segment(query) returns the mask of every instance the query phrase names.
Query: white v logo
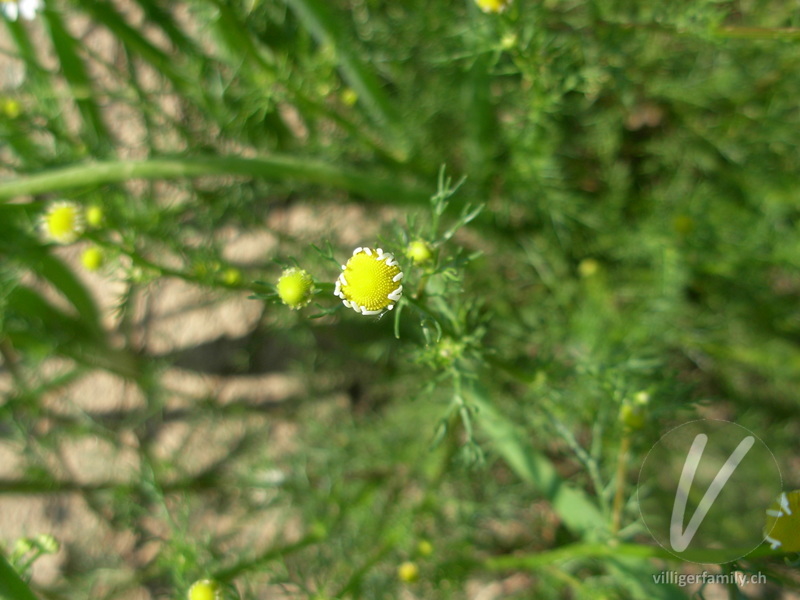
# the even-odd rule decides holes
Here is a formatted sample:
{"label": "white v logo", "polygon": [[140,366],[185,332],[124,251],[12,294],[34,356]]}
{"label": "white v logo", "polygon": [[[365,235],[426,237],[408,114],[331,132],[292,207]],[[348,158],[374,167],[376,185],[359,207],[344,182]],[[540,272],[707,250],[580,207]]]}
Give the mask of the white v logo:
{"label": "white v logo", "polygon": [[685,550],[693,538],[703,520],[734,471],[754,444],[755,439],[752,435],[744,438],[728,458],[717,474],[702,498],[684,532],[682,528],[688,497],[696,471],[703,454],[708,438],[706,434],[697,434],[686,458],[676,494],[670,525],[670,543],[674,551],[681,552]]}

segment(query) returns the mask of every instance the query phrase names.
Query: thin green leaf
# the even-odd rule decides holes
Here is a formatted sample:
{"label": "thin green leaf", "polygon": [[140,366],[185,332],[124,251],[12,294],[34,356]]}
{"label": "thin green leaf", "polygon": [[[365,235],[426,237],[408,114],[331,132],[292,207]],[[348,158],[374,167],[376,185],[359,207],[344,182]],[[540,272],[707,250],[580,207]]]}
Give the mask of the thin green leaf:
{"label": "thin green leaf", "polygon": [[132,28],[109,2],[84,0],[80,3],[82,7],[99,22],[109,29],[126,47],[129,51],[140,57],[169,79],[177,89],[188,94],[190,98],[193,87],[180,68],[179,64],[171,57],[148,41],[136,29]]}
{"label": "thin green leaf", "polygon": [[112,140],[102,118],[100,110],[94,99],[91,82],[83,62],[77,51],[77,42],[66,29],[57,12],[50,10],[45,10],[44,17],[50,32],[50,36],[61,66],[61,71],[68,83],[69,87],[83,120],[82,135],[83,141],[98,154],[106,154],[108,149],[112,146]]}
{"label": "thin green leaf", "polygon": [[476,422],[490,438],[496,450],[509,466],[522,480],[531,485],[548,499],[566,526],[576,534],[583,536],[603,526],[605,519],[598,508],[583,491],[570,485],[560,477],[551,461],[531,445],[523,431],[494,408],[478,384],[474,384],[465,390],[481,416]]}
{"label": "thin green leaf", "polygon": [[28,586],[19,576],[16,572],[0,553],[0,598],[10,600],[38,600]]}
{"label": "thin green leaf", "polygon": [[384,91],[377,77],[357,55],[355,42],[348,36],[324,3],[319,0],[284,0],[319,44],[335,48],[342,76],[347,83],[358,94],[359,100],[374,121],[379,125],[389,128],[392,140],[407,155],[410,150],[408,140],[404,134],[400,116]]}
{"label": "thin green leaf", "polygon": [[41,250],[27,263],[35,272],[52,283],[76,309],[82,320],[83,325],[95,336],[99,339],[105,338],[101,324],[99,311],[91,295],[85,287],[65,264],[57,258]]}

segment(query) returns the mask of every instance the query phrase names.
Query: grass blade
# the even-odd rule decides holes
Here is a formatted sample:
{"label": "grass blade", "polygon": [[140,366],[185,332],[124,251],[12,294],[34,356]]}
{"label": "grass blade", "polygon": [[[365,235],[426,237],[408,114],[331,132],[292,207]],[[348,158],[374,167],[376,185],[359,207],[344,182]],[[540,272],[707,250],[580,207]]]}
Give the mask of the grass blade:
{"label": "grass blade", "polygon": [[379,177],[320,161],[280,155],[274,155],[269,157],[255,158],[225,157],[164,158],[137,161],[118,161],[98,162],[63,168],[11,180],[0,181],[0,201],[26,195],[61,191],[72,188],[99,185],[125,181],[131,179],[168,179],[220,175],[237,175],[277,181],[298,181],[346,190],[373,200],[397,204],[425,205],[428,201],[428,190],[393,179]]}
{"label": "grass blade", "polygon": [[548,499],[566,526],[575,533],[583,536],[603,525],[606,520],[598,508],[583,491],[570,485],[559,476],[554,465],[544,454],[538,451],[529,443],[521,430],[497,411],[493,407],[483,391],[476,385],[471,388],[470,401],[475,404],[480,418],[475,421],[491,439],[497,452],[502,456],[509,466],[522,480],[531,485]]}
{"label": "grass blade", "polygon": [[38,600],[28,586],[8,563],[4,557],[0,553],[0,598],[8,600]]}
{"label": "grass blade", "polygon": [[94,99],[91,82],[82,59],[77,52],[77,42],[66,29],[58,14],[51,10],[45,10],[44,17],[49,29],[52,42],[60,63],[62,73],[67,81],[74,100],[77,105],[83,121],[82,134],[83,141],[97,154],[102,156],[108,154],[113,144],[109,133],[102,118],[100,110]]}
{"label": "grass blade", "polygon": [[402,133],[401,117],[384,92],[375,74],[359,59],[354,50],[355,46],[323,3],[318,0],[285,0],[298,18],[319,44],[334,46],[339,61],[342,77],[357,94],[365,109],[377,124],[390,129],[390,136],[393,144],[399,146],[399,152],[407,156],[410,151],[408,139]]}
{"label": "grass blade", "polygon": [[101,340],[105,338],[100,319],[100,313],[91,295],[70,269],[62,261],[41,249],[35,256],[30,256],[26,262],[34,271],[54,285],[67,300],[74,306],[81,318],[83,324],[96,339]]}

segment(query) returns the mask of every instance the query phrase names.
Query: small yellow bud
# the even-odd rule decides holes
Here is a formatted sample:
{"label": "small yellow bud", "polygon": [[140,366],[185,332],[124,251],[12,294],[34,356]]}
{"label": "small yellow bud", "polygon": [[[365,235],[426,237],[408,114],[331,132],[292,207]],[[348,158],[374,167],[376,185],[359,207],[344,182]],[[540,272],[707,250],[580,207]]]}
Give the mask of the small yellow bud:
{"label": "small yellow bud", "polygon": [[596,260],[592,258],[586,258],[579,263],[578,267],[578,271],[581,276],[585,278],[589,278],[597,274],[600,269],[600,263]]}
{"label": "small yellow bud", "polygon": [[49,534],[41,534],[36,537],[35,542],[36,544],[43,553],[52,554],[57,553],[60,548],[60,544],[55,538],[55,537]]}
{"label": "small yellow bud", "polygon": [[414,562],[406,561],[399,566],[397,571],[399,579],[404,582],[409,583],[416,582],[419,578],[419,568]]}
{"label": "small yellow bud", "polygon": [[98,206],[94,205],[87,208],[86,213],[86,220],[89,226],[93,228],[97,228],[101,226],[103,222],[104,217],[104,213],[102,208]]}
{"label": "small yellow bud", "polygon": [[16,540],[14,547],[14,553],[20,556],[24,555],[32,550],[34,545],[32,539],[25,537]]}
{"label": "small yellow bud", "polygon": [[314,281],[310,274],[304,270],[295,268],[289,268],[283,272],[277,283],[277,292],[283,303],[292,309],[297,310],[307,305],[311,300],[312,295],[314,291]]}
{"label": "small yellow bud", "polygon": [[505,11],[511,4],[512,0],[475,0],[478,7],[485,13],[499,13]]}
{"label": "small yellow bud", "polygon": [[238,269],[234,268],[227,268],[223,273],[223,281],[228,285],[236,285],[240,283],[242,279],[242,274]]}
{"label": "small yellow bud", "polygon": [[510,33],[503,36],[501,40],[500,45],[503,50],[509,50],[513,48],[517,45],[518,39],[516,34]]}
{"label": "small yellow bud", "polygon": [[353,106],[357,103],[358,99],[358,93],[353,89],[348,87],[343,90],[340,97],[343,104],[347,106]]}
{"label": "small yellow bud", "polygon": [[105,256],[101,248],[95,246],[85,249],[81,256],[81,261],[84,267],[89,271],[93,272],[99,270],[105,262]]}
{"label": "small yellow bud", "polygon": [[647,407],[649,403],[650,397],[648,393],[644,391],[640,391],[634,396],[633,401],[623,403],[620,409],[619,417],[621,422],[630,430],[637,430],[642,428],[646,422],[646,417]]}
{"label": "small yellow bud", "polygon": [[11,98],[5,98],[2,103],[2,111],[4,115],[10,119],[16,119],[20,115],[21,111],[21,107],[20,102],[16,100]]}
{"label": "small yellow bud", "polygon": [[222,597],[220,584],[216,581],[209,579],[203,579],[195,582],[188,591],[188,600],[220,600]]}
{"label": "small yellow bud", "polygon": [[406,254],[412,261],[416,265],[421,265],[430,262],[433,257],[433,253],[429,244],[421,240],[417,240],[410,243],[406,250]]}
{"label": "small yellow bud", "polygon": [[433,553],[434,549],[432,544],[427,540],[422,540],[418,541],[417,548],[417,552],[420,556],[424,557],[428,557]]}

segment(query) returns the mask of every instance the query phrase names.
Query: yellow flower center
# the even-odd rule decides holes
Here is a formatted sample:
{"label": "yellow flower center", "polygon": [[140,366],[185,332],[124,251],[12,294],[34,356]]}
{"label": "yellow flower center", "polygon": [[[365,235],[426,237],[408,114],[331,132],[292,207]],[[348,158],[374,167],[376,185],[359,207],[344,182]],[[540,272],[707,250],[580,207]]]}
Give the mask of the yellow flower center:
{"label": "yellow flower center", "polygon": [[788,492],[784,492],[766,511],[765,541],[769,543],[773,549],[780,549],[787,552],[800,552],[800,489]]}
{"label": "yellow flower center", "polygon": [[44,217],[44,232],[47,237],[59,243],[66,244],[74,242],[84,230],[84,223],[79,205],[69,202],[60,202],[55,204],[49,209]]}
{"label": "yellow flower center", "polygon": [[221,598],[220,587],[219,583],[213,580],[206,579],[195,582],[190,589],[188,593],[188,600],[218,600]]}
{"label": "yellow flower center", "polygon": [[382,249],[359,248],[354,251],[353,255],[342,268],[343,270],[336,282],[334,293],[343,300],[344,305],[364,315],[379,314],[385,310],[391,310],[402,295],[402,283],[403,273],[392,254],[384,253]]}

